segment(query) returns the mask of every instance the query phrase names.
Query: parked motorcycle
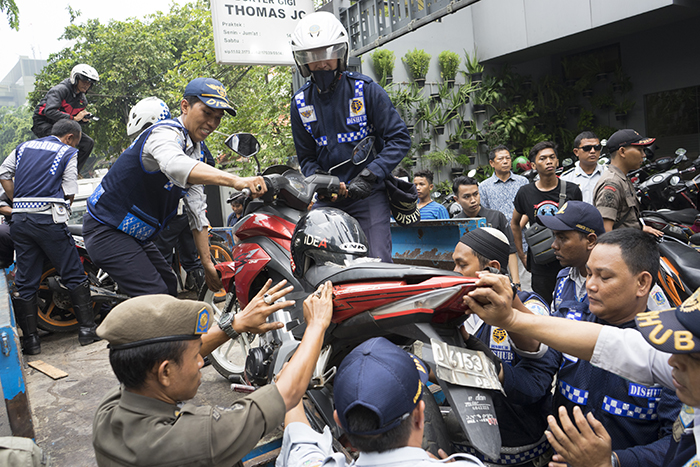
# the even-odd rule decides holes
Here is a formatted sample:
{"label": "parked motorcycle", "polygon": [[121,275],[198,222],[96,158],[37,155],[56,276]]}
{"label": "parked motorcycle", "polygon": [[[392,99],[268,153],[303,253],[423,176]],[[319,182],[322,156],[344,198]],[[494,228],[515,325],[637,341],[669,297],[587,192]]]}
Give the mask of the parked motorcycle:
{"label": "parked motorcycle", "polygon": [[[680,148],[676,153],[676,158],[663,158],[651,163],[647,164],[631,175],[631,179],[637,186],[639,199],[644,210],[672,209],[676,210],[688,208],[698,210],[698,187],[700,183],[700,175],[696,175],[700,170],[700,156],[691,165],[683,169],[677,167],[687,161],[685,149]],[[686,180],[689,176],[692,180]],[[657,173],[653,173],[656,169]]]}
{"label": "parked motorcycle", "polygon": [[657,279],[673,306],[679,306],[700,287],[700,252],[689,245],[665,236],[659,244],[660,258],[660,265]]}
{"label": "parked motorcycle", "polygon": [[[366,240],[356,221],[341,211],[331,208],[315,209],[312,215],[304,216],[314,195],[330,196],[339,191],[339,179],[329,175],[302,176],[298,171],[276,166],[262,173],[269,190],[260,199],[251,201],[246,208],[246,214],[236,227],[235,234],[240,240],[233,252],[233,262],[216,264],[228,293],[223,308],[216,307],[211,290],[202,289],[200,300],[213,302],[217,314],[240,311],[269,278],[275,282],[285,279],[295,288],[285,299],[295,300],[296,306],[274,313],[269,319],[286,323],[283,328],[258,336],[244,334],[216,349],[211,355],[213,366],[243,390],[249,390],[269,383],[289,359],[301,341],[305,328],[302,305],[304,299],[327,279],[334,283],[333,298],[334,313],[308,393],[319,424],[330,426],[335,439],[343,434],[332,418],[332,379],[340,362],[355,346],[372,337],[385,336],[398,345],[409,346],[435,373],[449,404],[444,411],[455,413],[471,445],[490,457],[499,457],[500,437],[489,390],[500,389],[494,365],[481,353],[465,349],[458,327],[465,318],[462,297],[472,289],[475,279],[432,268],[382,263],[366,258]],[[252,135],[240,134],[230,147],[244,156],[255,156],[259,148]],[[352,163],[362,163],[371,152],[372,140],[368,139],[357,144]],[[323,233],[314,234],[310,226],[318,215],[323,218]],[[440,409],[437,409],[436,425],[441,423]],[[251,148],[250,152],[241,151],[241,147]]]}
{"label": "parked motorcycle", "polygon": [[[48,332],[73,332],[78,330],[79,325],[74,315],[69,290],[62,284],[57,269],[50,264],[46,264],[42,275],[38,295],[38,327]],[[94,312],[97,319],[102,319],[112,307],[129,297],[119,293],[117,286],[107,273],[98,268],[91,260],[87,252],[82,235],[82,225],[68,225],[68,229],[73,237],[76,247],[90,284],[90,289]]]}

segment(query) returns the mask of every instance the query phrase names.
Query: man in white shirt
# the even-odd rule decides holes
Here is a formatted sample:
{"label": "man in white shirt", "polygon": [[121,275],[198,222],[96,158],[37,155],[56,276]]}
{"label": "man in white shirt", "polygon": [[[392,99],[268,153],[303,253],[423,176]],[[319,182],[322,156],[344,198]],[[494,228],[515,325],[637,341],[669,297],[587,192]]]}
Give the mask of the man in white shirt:
{"label": "man in white shirt", "polygon": [[593,205],[593,195],[596,184],[605,169],[602,165],[598,164],[602,147],[599,139],[592,131],[584,131],[575,138],[573,152],[578,160],[573,167],[562,174],[560,178],[568,182],[576,183],[582,191],[583,197],[583,201]]}

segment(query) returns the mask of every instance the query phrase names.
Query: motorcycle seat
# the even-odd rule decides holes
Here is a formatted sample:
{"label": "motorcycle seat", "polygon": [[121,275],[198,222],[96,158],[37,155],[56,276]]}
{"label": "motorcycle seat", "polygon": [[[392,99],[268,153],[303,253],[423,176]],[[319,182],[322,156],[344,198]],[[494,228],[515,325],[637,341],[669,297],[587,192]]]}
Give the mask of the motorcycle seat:
{"label": "motorcycle seat", "polygon": [[673,222],[687,225],[691,225],[694,223],[696,216],[700,213],[697,209],[690,208],[675,211],[671,210],[645,211],[641,211],[642,218],[653,217],[657,217],[669,222]]}
{"label": "motorcycle seat", "polygon": [[346,267],[333,265],[312,266],[303,277],[314,289],[329,279],[334,285],[352,282],[367,282],[379,280],[404,280],[408,283],[416,283],[437,276],[460,276],[460,274],[450,271],[429,267],[377,262],[368,262],[351,265]]}
{"label": "motorcycle seat", "polygon": [[700,252],[689,246],[673,241],[667,241],[659,243],[659,248],[661,255],[668,259],[680,274],[686,284],[690,287],[691,291],[695,291],[700,285],[700,268],[697,267],[700,265]]}
{"label": "motorcycle seat", "polygon": [[82,236],[83,234],[83,226],[80,224],[69,224],[67,225],[69,232],[73,235],[78,236]]}

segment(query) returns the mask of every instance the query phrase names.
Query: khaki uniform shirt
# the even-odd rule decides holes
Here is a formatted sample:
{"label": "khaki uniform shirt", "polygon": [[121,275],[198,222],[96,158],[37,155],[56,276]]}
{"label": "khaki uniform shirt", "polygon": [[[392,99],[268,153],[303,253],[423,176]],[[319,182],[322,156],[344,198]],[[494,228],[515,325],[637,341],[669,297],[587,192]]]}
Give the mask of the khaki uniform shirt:
{"label": "khaki uniform shirt", "polygon": [[601,214],[603,219],[614,220],[613,229],[624,228],[634,228],[641,229],[640,216],[640,204],[637,198],[634,187],[631,182],[621,170],[614,166],[610,165],[609,170],[605,171],[597,183],[594,192],[594,204]]}
{"label": "khaki uniform shirt", "polygon": [[283,423],[286,410],[283,400],[275,385],[268,385],[237,401],[229,408],[205,406],[200,407],[190,403],[179,406],[129,392],[120,387],[109,393],[99,406],[93,422],[93,442],[97,463],[100,467],[125,466],[233,466],[252,450],[260,439]]}

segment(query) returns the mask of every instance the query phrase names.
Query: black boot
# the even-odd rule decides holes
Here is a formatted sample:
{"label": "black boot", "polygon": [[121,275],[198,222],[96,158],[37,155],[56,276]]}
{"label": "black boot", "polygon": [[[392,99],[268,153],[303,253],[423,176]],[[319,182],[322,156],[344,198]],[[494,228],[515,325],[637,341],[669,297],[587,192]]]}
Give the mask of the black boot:
{"label": "black boot", "polygon": [[31,299],[27,300],[16,297],[12,299],[16,320],[23,333],[23,340],[22,347],[24,355],[36,355],[41,353],[41,347],[37,327],[37,311],[38,311],[36,294]]}
{"label": "black boot", "polygon": [[187,286],[188,290],[194,290],[198,292],[200,291],[205,282],[205,274],[203,268],[199,268],[188,272],[187,277]]}
{"label": "black boot", "polygon": [[70,291],[71,300],[73,304],[73,310],[79,325],[79,332],[78,336],[80,345],[84,346],[100,340],[96,333],[96,326],[94,318],[91,295],[90,296],[89,282],[86,280],[74,289]]}

